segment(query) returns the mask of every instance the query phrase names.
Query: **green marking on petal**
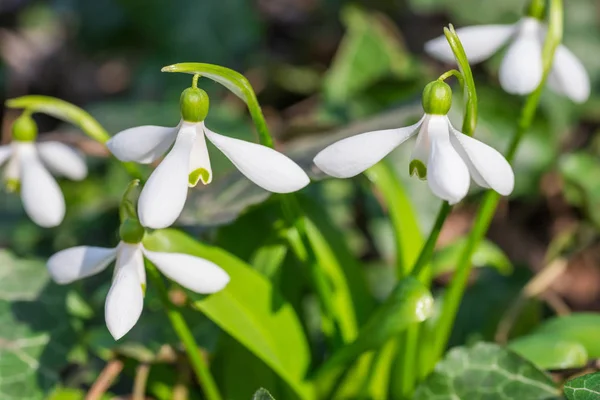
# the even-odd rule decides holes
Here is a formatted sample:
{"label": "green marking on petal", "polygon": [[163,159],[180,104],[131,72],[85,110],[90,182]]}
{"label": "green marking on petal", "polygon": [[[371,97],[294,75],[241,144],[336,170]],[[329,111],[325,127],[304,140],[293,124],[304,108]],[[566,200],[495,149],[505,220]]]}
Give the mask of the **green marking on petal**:
{"label": "green marking on petal", "polygon": [[143,293],[144,297],[145,295],[147,286],[146,283],[142,283],[141,286]]}
{"label": "green marking on petal", "polygon": [[205,183],[205,185],[209,182],[210,178],[210,172],[204,168],[200,168],[193,171],[189,174],[189,183],[192,187],[196,186],[199,181],[201,180],[204,185]]}
{"label": "green marking on petal", "polygon": [[20,190],[20,181],[17,179],[7,179],[5,182],[5,187],[8,193],[18,193]]}
{"label": "green marking on petal", "polygon": [[424,180],[426,180],[427,176],[427,168],[424,163],[419,160],[412,160],[410,164],[409,165],[409,170],[410,176],[414,176],[416,175],[419,179]]}

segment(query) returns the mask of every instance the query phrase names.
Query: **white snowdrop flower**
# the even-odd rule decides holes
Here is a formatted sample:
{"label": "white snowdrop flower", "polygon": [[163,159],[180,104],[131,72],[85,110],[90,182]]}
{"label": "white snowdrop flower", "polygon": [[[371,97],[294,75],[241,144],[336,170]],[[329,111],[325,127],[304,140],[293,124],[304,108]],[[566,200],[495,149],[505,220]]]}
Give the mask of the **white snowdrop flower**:
{"label": "white snowdrop flower", "polygon": [[206,127],[204,120],[208,111],[208,97],[205,92],[197,88],[188,88],[182,93],[181,104],[182,120],[176,128],[152,126],[142,126],[128,129],[117,134],[106,143],[109,149],[120,161],[132,161],[140,163],[151,163],[172,148],[147,181],[141,194],[138,205],[139,218],[143,225],[154,229],[165,228],[173,224],[182,211],[186,200],[188,187],[194,187],[200,180],[204,184],[209,184],[213,177],[206,139],[213,143],[247,178],[266,190],[277,193],[290,193],[301,189],[309,183],[309,179],[305,172],[294,162],[286,156],[268,147],[224,136],[216,133]]}
{"label": "white snowdrop flower", "polygon": [[87,168],[83,156],[78,152],[65,144],[53,141],[43,142],[35,142],[37,134],[37,126],[29,115],[24,114],[15,121],[13,128],[13,140],[9,145],[0,146],[0,165],[5,164],[3,176],[8,191],[19,191],[26,213],[38,225],[44,227],[55,227],[61,223],[65,214],[65,200],[58,184],[50,172],[75,180],[83,180],[87,175]]}
{"label": "white snowdrop flower", "polygon": [[[506,44],[510,43],[499,70],[499,78],[502,88],[509,93],[523,95],[531,93],[539,86],[543,75],[542,52],[547,30],[546,25],[538,19],[530,16],[525,17],[515,24],[505,25],[488,25],[465,27],[456,30],[465,50],[467,57],[472,64],[482,62],[490,57]],[[552,69],[548,78],[548,84],[554,91],[569,98],[575,102],[582,103],[588,99],[590,94],[590,82],[588,74],[580,60],[563,45],[559,45],[555,54]],[[455,62],[453,53],[445,37],[441,36],[426,43],[425,48],[430,55],[445,62]]]}
{"label": "white snowdrop flower", "polygon": [[121,229],[121,242],[114,248],[107,248],[87,246],[79,246],[63,250],[50,257],[47,264],[51,276],[56,283],[65,284],[100,273],[115,260],[115,268],[112,284],[105,301],[105,319],[108,329],[116,341],[132,329],[141,316],[146,285],[146,276],[144,264],[144,257],[152,262],[165,276],[192,291],[203,294],[215,293],[223,289],[229,283],[229,275],[221,268],[210,261],[187,254],[156,252],[145,249],[141,242],[144,235],[144,230],[137,221],[127,220]]}
{"label": "white snowdrop flower", "polygon": [[492,189],[502,195],[509,195],[514,187],[514,173],[509,163],[500,153],[491,147],[454,129],[447,116],[451,103],[452,92],[449,86],[441,81],[435,81],[426,86],[423,97],[423,105],[425,114],[418,123],[408,127],[370,132],[347,138],[328,146],[315,157],[314,162],[324,173],[339,178],[349,178],[357,175],[377,163],[393,150],[412,136],[417,135],[417,139],[409,169],[411,174],[416,174],[422,179],[427,179],[430,188],[435,195],[455,205],[466,196],[470,185],[470,178],[483,187]]}

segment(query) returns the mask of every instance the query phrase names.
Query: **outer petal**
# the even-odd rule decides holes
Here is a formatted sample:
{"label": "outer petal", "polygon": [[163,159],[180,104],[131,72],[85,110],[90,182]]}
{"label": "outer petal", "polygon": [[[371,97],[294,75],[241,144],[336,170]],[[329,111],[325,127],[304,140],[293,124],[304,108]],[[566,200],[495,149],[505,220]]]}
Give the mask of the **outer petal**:
{"label": "outer petal", "polygon": [[72,282],[98,273],[105,269],[115,258],[116,253],[116,249],[85,246],[79,246],[60,251],[49,258],[47,264],[50,274],[55,282],[59,284],[67,284]]}
{"label": "outer petal", "polygon": [[200,123],[196,125],[196,131],[197,135],[192,148],[190,160],[189,179],[189,186],[194,187],[201,180],[205,185],[211,183],[212,179],[212,172],[209,154],[208,153],[204,131],[204,123]]}
{"label": "outer petal", "polygon": [[176,139],[178,127],[142,126],[124,130],[112,137],[106,144],[111,153],[118,159],[125,162],[132,161],[144,164],[152,163],[166,152]]}
{"label": "outer petal", "polygon": [[[470,63],[474,64],[485,60],[492,56],[499,48],[505,44],[516,31],[516,25],[489,25],[465,27],[455,30],[461,40]],[[424,44],[426,52],[435,58],[448,63],[455,63],[454,55],[447,41],[446,37],[443,35]]]}
{"label": "outer petal", "polygon": [[8,159],[11,155],[13,150],[11,144],[7,145],[0,146],[0,165],[4,164]]}
{"label": "outer petal", "polygon": [[375,131],[361,134],[341,140],[329,146],[317,154],[313,162],[324,172],[329,175],[339,178],[349,178],[357,175],[374,165],[381,160],[388,154],[414,134],[425,120],[425,115],[418,123],[404,128]]}
{"label": "outer petal", "polygon": [[561,45],[556,50],[553,67],[548,82],[549,86],[557,92],[565,95],[575,102],[580,103],[586,102],[590,95],[590,81],[589,76],[585,68],[579,59],[570,51],[565,46]]}
{"label": "outer petal", "polygon": [[210,261],[197,257],[185,254],[175,253],[154,252],[144,249],[144,255],[165,275],[182,286],[192,291],[205,294],[218,292],[224,288],[228,283],[230,279],[228,274],[220,267]]}
{"label": "outer petal", "polygon": [[503,89],[509,93],[522,95],[529,94],[538,87],[541,81],[543,72],[542,57],[542,45],[539,39],[540,33],[542,28],[539,22],[532,18],[527,18],[522,21],[519,33],[514,41],[509,48],[501,64],[499,74],[500,83]]}
{"label": "outer petal", "polygon": [[467,167],[450,142],[449,131],[449,127],[446,116],[432,116],[429,123],[428,132],[431,143],[427,172],[427,178],[430,188],[435,195],[447,201],[451,204],[455,204],[462,200],[466,195],[470,186],[469,172]]}
{"label": "outer petal", "polygon": [[195,125],[189,124],[183,124],[172,149],[152,174],[145,185],[140,195],[138,203],[138,210],[140,221],[143,226],[155,229],[165,228],[173,224],[182,211],[186,200],[188,188],[188,177],[191,151],[196,135]]}
{"label": "outer petal", "polygon": [[85,162],[85,159],[81,153],[70,147],[60,142],[50,141],[50,142],[37,143],[37,149],[41,159],[50,170],[73,180],[83,180],[87,175],[87,166]]}
{"label": "outer petal", "polygon": [[141,314],[143,307],[143,290],[138,271],[143,262],[141,246],[131,244],[121,243],[117,251],[117,260],[115,274],[112,285],[107,296],[105,307],[105,318],[107,326],[112,336],[117,340],[126,334],[137,322]]}
{"label": "outer petal", "polygon": [[42,164],[38,158],[35,148],[33,144],[21,144],[19,150],[21,178],[21,196],[25,210],[31,219],[37,224],[43,227],[53,227],[59,225],[63,220],[65,213],[65,203],[63,195],[57,183],[51,175]]}
{"label": "outer petal", "polygon": [[451,143],[467,165],[472,178],[480,186],[486,188],[490,188],[502,195],[507,196],[513,191],[515,178],[512,168],[503,155],[493,148],[483,143],[456,130],[450,124],[451,132]]}
{"label": "outer petal", "polygon": [[280,193],[288,193],[297,191],[306,186],[310,181],[306,173],[296,163],[286,156],[268,147],[220,135],[205,127],[205,133],[209,140],[230,159],[240,172],[257,185],[271,192]]}

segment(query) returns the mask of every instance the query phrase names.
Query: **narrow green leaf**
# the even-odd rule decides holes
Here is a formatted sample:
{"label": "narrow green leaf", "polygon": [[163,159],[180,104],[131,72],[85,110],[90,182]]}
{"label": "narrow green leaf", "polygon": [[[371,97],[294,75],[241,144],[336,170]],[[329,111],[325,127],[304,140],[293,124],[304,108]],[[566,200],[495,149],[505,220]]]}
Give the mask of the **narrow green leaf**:
{"label": "narrow green leaf", "polygon": [[600,329],[600,314],[592,313],[576,313],[568,315],[553,318],[546,321],[531,334],[546,334],[551,335],[561,340],[581,343],[586,349],[590,359],[600,358]]}
{"label": "narrow green leaf", "polygon": [[568,400],[596,400],[600,398],[600,371],[595,373],[589,374],[578,377],[567,382],[564,387],[564,393]]}
{"label": "narrow green leaf", "polygon": [[261,388],[255,393],[252,399],[253,400],[275,400],[267,390],[263,388]]}
{"label": "narrow green leaf", "polygon": [[554,398],[559,393],[550,376],[516,354],[495,344],[487,343],[479,343],[471,347],[461,347],[450,350],[444,359],[438,363],[435,370],[417,389],[414,398],[421,400],[459,399],[510,400],[514,399],[527,400],[538,400]]}
{"label": "narrow green leaf", "polygon": [[224,86],[232,92],[246,103],[258,132],[261,144],[269,147],[273,147],[273,143],[260,106],[250,82],[241,74],[231,69],[212,64],[200,63],[179,63],[163,67],[161,71],[166,72],[186,73],[206,77]]}
{"label": "narrow green leaf", "polygon": [[[484,239],[478,246],[472,256],[472,263],[474,267],[490,267],[494,268],[500,273],[504,275],[510,275],[513,270],[513,265],[505,254],[496,244]],[[438,250],[432,259],[432,270],[433,276],[438,276],[449,272],[453,272],[457,264],[461,254],[467,243],[467,238],[462,238]]]}
{"label": "narrow green leaf", "polygon": [[6,106],[12,108],[18,108],[27,109],[35,112],[44,113],[77,126],[85,132],[91,138],[103,144],[110,139],[110,135],[106,131],[91,115],[82,109],[70,103],[53,97],[37,95],[29,95],[5,101]]}
{"label": "narrow green leaf", "polygon": [[220,249],[199,243],[189,236],[177,230],[168,229],[156,231],[145,238],[144,245],[151,250],[184,253],[204,258],[213,262],[225,269],[232,279],[224,290],[209,296],[192,295],[194,307],[201,311],[221,328],[251,351],[277,373],[301,399],[312,399],[312,386],[304,380],[310,363],[310,349],[301,324],[294,310],[281,296],[266,278],[235,257]]}
{"label": "narrow green leaf", "polygon": [[563,340],[551,334],[534,334],[515,339],[508,344],[508,348],[533,363],[539,368],[548,370],[555,369],[563,369],[580,367],[586,364],[588,360],[588,355],[585,347],[581,344],[577,342]]}

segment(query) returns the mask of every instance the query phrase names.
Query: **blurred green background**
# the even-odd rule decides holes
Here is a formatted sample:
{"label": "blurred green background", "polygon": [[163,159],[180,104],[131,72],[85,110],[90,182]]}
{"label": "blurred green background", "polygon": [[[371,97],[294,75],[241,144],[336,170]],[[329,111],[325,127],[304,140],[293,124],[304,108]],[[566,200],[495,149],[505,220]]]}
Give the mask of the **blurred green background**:
{"label": "blurred green background", "polygon": [[[133,126],[150,124],[174,126],[179,122],[178,96],[190,83],[190,77],[159,72],[163,66],[179,62],[202,62],[220,64],[245,74],[253,84],[279,148],[297,160],[317,179],[323,178],[311,166],[312,157],[326,145],[342,137],[371,130],[407,125],[419,118],[422,86],[448,68],[425,56],[423,43],[439,35],[450,21],[456,26],[517,22],[526,3],[521,0],[368,0],[351,2],[339,0],[62,0],[50,1],[0,0],[0,99],[41,93],[67,100],[89,111],[112,134]],[[454,345],[482,338],[492,339],[505,309],[532,274],[541,269],[552,252],[569,257],[569,266],[563,277],[546,289],[571,310],[600,310],[600,261],[598,239],[600,224],[600,56],[600,3],[594,0],[566,1],[565,44],[583,61],[593,81],[592,98],[581,107],[546,91],[534,127],[521,146],[516,161],[517,189],[499,210],[489,234],[491,251],[482,251],[480,266],[496,267],[482,270],[467,294],[452,341]],[[51,391],[58,381],[74,388],[87,388],[114,351],[133,359],[154,359],[161,344],[174,342],[150,290],[144,317],[125,342],[115,345],[102,323],[102,308],[110,271],[70,288],[57,288],[43,272],[43,260],[57,250],[80,244],[113,246],[117,243],[118,203],[129,179],[123,169],[102,148],[74,128],[44,115],[35,115],[44,139],[63,140],[87,153],[91,176],[83,182],[60,181],[67,200],[67,217],[60,227],[49,230],[36,227],[24,214],[18,196],[0,192],[0,271],[0,337],[42,337],[38,344],[25,350],[39,364],[37,369],[0,346],[0,355],[13,361],[0,363],[0,376],[22,370],[24,377],[18,382],[32,398]],[[255,249],[267,243],[272,221],[267,194],[242,178],[225,158],[210,148],[216,177],[212,185],[192,190],[179,224],[205,241],[220,246],[252,264]],[[341,237],[342,245],[363,263],[374,297],[383,299],[393,284],[393,239],[388,218],[364,176],[352,180],[320,182],[302,191],[306,202],[320,201]],[[503,151],[513,133],[523,99],[503,93],[496,82],[500,55],[474,68],[480,101],[480,119],[476,136]],[[212,98],[206,125],[221,133],[254,141],[254,132],[243,103],[210,80],[199,81]],[[423,182],[408,178],[409,143],[390,156],[419,216],[423,233],[428,232],[439,204]],[[481,193],[474,188],[472,195],[454,211],[444,229],[440,245],[449,246],[467,232]],[[196,332],[202,344],[212,350],[221,336],[214,325],[196,317]],[[524,333],[553,307],[533,301],[519,329]],[[163,371],[150,391],[157,398],[168,398],[174,375]],[[2,144],[10,141],[10,127],[18,112],[2,108]],[[295,305],[314,313],[314,299],[283,291]],[[120,394],[129,391],[134,366],[125,362],[126,373],[113,390]],[[440,268],[453,263],[452,247],[437,254]],[[17,393],[14,384],[0,382],[0,393]],[[451,118],[460,122],[460,101],[456,101]],[[276,276],[294,273],[292,269],[283,268]],[[318,336],[318,322],[308,329]],[[447,281],[443,275],[436,283],[441,286]]]}

